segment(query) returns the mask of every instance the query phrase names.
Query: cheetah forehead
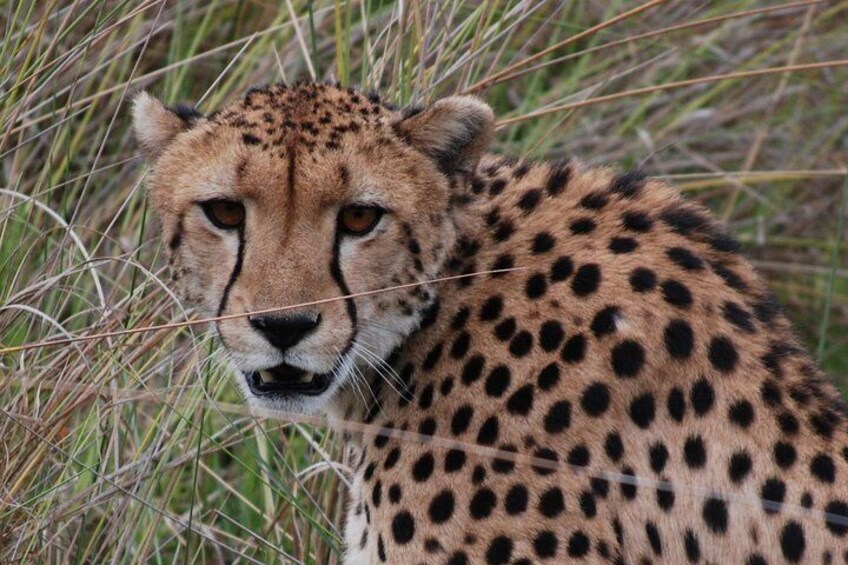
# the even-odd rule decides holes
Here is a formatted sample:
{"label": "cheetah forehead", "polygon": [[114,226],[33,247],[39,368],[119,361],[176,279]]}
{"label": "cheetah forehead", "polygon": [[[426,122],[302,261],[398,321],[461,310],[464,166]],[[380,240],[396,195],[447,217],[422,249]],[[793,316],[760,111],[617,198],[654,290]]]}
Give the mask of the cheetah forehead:
{"label": "cheetah forehead", "polygon": [[242,141],[247,145],[257,145],[267,150],[278,148],[284,153],[286,147],[297,146],[299,150],[309,153],[321,149],[337,149],[343,137],[365,130],[385,130],[399,115],[395,108],[383,102],[376,93],[365,94],[352,88],[343,89],[333,85],[314,83],[300,83],[291,87],[280,84],[249,90],[244,97],[213,113],[207,118],[214,124],[231,126],[240,130]]}

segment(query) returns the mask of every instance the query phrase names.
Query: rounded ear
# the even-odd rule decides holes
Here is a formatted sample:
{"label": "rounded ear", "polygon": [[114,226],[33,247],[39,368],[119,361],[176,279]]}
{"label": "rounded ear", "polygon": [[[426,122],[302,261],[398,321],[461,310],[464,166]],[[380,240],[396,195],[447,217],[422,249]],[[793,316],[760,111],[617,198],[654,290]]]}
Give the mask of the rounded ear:
{"label": "rounded ear", "polygon": [[203,116],[192,107],[184,106],[167,107],[156,98],[144,91],[140,91],[134,98],[132,112],[133,131],[149,159],[154,159],[160,155],[177,134],[188,129]]}
{"label": "rounded ear", "polygon": [[395,131],[412,146],[432,158],[445,174],[473,171],[488,147],[494,133],[494,114],[490,107],[474,96],[453,96],[438,101],[423,110],[412,114],[395,124]]}

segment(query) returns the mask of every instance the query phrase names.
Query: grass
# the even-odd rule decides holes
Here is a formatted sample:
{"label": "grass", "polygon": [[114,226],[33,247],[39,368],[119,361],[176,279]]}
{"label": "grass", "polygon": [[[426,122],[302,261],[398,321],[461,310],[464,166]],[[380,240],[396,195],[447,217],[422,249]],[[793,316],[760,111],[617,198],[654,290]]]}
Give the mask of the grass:
{"label": "grass", "polygon": [[[170,102],[194,102],[207,112],[254,84],[313,75],[378,89],[396,103],[425,102],[453,92],[476,91],[495,108],[502,121],[495,151],[539,158],[575,156],[587,162],[643,166],[710,207],[726,221],[786,307],[802,339],[844,391],[848,389],[848,245],[845,240],[848,199],[848,68],[839,65],[848,41],[848,1],[782,4],[749,0],[632,2],[431,1],[331,0],[171,2],[106,0],[28,2],[9,0],[0,11],[0,348],[183,321],[189,317],[166,287],[156,225],[144,201],[143,166],[128,131],[128,96],[144,87]],[[210,335],[203,326],[183,326],[0,355],[0,562],[338,562],[342,545],[338,525],[344,502],[344,466],[336,435],[322,426],[254,417],[230,403],[239,401]]]}

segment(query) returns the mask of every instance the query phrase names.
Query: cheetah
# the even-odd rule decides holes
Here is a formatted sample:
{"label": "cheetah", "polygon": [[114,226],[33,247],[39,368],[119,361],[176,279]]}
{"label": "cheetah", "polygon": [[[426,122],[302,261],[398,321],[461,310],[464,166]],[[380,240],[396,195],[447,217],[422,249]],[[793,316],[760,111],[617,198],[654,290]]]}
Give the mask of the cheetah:
{"label": "cheetah", "polygon": [[[251,89],[244,97],[207,116],[187,107],[168,107],[144,92],[136,97],[133,113],[135,133],[151,164],[147,181],[150,200],[159,217],[176,290],[200,312],[221,318],[214,326],[235,370],[236,381],[250,404],[275,410],[328,414],[371,426],[347,435],[353,473],[345,530],[345,563],[514,563],[582,561],[602,563],[848,563],[848,412],[837,390],[800,346],[787,319],[735,242],[705,209],[641,172],[585,167],[576,161],[534,162],[486,154],[494,129],[493,111],[478,98],[456,96],[401,111],[370,94],[333,85],[304,82]],[[422,442],[409,442],[400,433],[415,434]]]}

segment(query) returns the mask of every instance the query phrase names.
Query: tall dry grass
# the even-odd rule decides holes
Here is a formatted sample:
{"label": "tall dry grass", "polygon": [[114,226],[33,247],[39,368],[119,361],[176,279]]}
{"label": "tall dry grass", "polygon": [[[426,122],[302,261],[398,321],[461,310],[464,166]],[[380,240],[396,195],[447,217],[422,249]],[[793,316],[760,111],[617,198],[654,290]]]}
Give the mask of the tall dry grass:
{"label": "tall dry grass", "polygon": [[[239,401],[209,333],[201,326],[170,326],[190,318],[164,282],[156,226],[146,207],[142,184],[144,169],[128,131],[127,97],[144,87],[170,102],[194,102],[209,111],[253,84],[315,76],[378,89],[399,105],[461,91],[478,92],[496,109],[502,121],[496,151],[542,158],[574,156],[590,163],[640,164],[709,206],[727,222],[784,303],[805,342],[844,389],[848,382],[848,252],[844,241],[848,183],[848,71],[846,59],[848,1],[798,2],[657,0],[580,2],[514,0],[380,1],[234,1],[9,0],[0,11],[0,357],[0,562],[337,562],[341,549],[339,524],[346,475],[335,436],[324,427],[253,416],[226,403]],[[117,335],[15,351],[17,346],[111,332]],[[120,334],[165,323],[166,329]]]}

